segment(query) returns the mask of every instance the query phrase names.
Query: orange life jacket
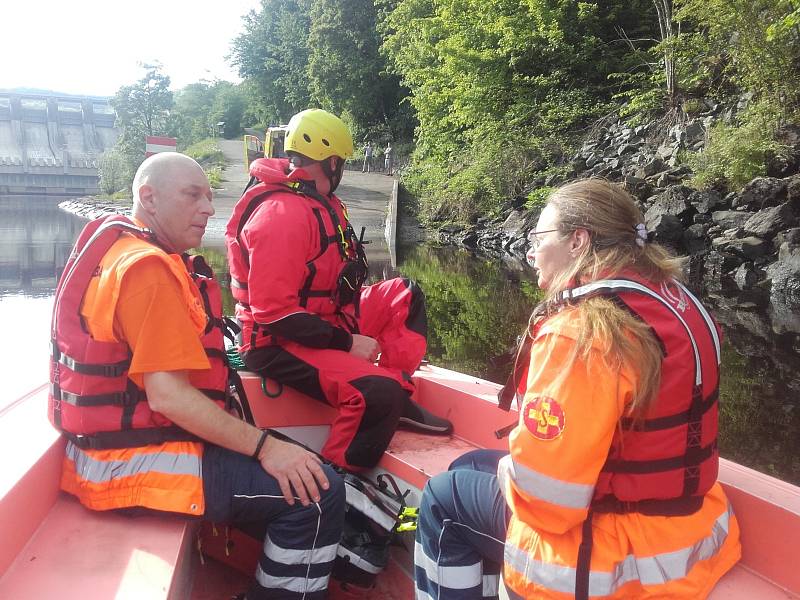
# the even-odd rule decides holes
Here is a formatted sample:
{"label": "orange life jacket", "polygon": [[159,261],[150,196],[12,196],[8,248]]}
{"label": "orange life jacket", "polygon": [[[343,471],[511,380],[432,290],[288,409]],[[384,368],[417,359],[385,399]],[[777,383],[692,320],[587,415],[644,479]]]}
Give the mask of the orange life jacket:
{"label": "orange life jacket", "polygon": [[[722,490],[715,481],[717,472],[717,394],[720,352],[718,328],[701,303],[676,281],[659,286],[627,275],[616,279],[598,281],[561,292],[558,301],[571,304],[601,294],[649,325],[664,351],[661,386],[655,403],[637,424],[624,417],[625,400],[632,393],[635,376],[626,366],[620,373],[608,373],[599,360],[582,362],[554,388],[555,398],[540,393],[562,368],[577,334],[567,312],[546,318],[534,328],[528,376],[524,377],[519,392],[525,394],[521,419],[510,440],[511,455],[502,459],[498,473],[512,513],[506,540],[504,579],[511,598],[551,598],[699,598],[739,559],[738,525]],[[584,440],[607,440],[609,450],[593,452]],[[608,349],[593,345],[591,351],[595,357]]]}
{"label": "orange life jacket", "polygon": [[127,375],[131,355],[127,345],[119,342],[98,341],[87,332],[80,314],[81,302],[92,278],[97,272],[106,253],[123,234],[136,237],[138,251],[161,257],[176,276],[196,319],[205,319],[206,324],[201,339],[211,365],[211,369],[190,373],[190,382],[224,408],[228,395],[228,368],[224,347],[222,304],[220,288],[211,270],[201,256],[185,256],[181,259],[158,248],[152,233],[123,216],[112,216],[91,221],[81,233],[57,287],[51,329],[50,390],[48,412],[52,424],[78,447],[91,449],[129,448],[180,440],[197,440],[195,436],[175,425],[164,416],[151,410],[144,392]]}

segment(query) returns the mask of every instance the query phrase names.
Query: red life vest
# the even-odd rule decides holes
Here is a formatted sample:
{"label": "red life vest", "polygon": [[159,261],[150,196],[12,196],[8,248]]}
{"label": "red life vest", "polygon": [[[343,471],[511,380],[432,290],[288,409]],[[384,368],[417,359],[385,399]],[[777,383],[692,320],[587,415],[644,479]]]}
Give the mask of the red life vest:
{"label": "red life vest", "polygon": [[[637,512],[654,515],[691,514],[700,508],[703,498],[717,479],[718,467],[717,431],[718,427],[718,396],[720,353],[720,334],[716,324],[701,303],[680,282],[671,281],[658,285],[627,275],[619,278],[599,281],[560,292],[559,302],[569,303],[600,295],[609,297],[618,305],[649,325],[662,348],[661,385],[656,399],[645,416],[636,422],[625,417],[614,438],[605,464],[596,483],[592,506],[594,512]],[[514,376],[516,392],[524,396],[527,373],[519,369]],[[500,400],[510,401],[509,391],[505,387]]]}
{"label": "red life vest", "polygon": [[[347,328],[352,328],[354,310],[353,303],[367,275],[368,266],[362,243],[355,234],[341,202],[334,196],[326,198],[302,180],[302,169],[287,175],[288,161],[260,159],[251,163],[251,183],[234,208],[226,230],[226,240],[230,270],[232,295],[237,302],[237,315],[242,325],[243,349],[274,344],[277,338],[267,334],[254,319],[250,308],[249,285],[250,255],[241,237],[244,227],[261,205],[277,195],[290,195],[294,201],[304,202],[314,231],[318,236],[318,253],[307,259],[303,286],[296,291],[300,308],[340,325],[342,321]],[[281,256],[269,256],[276,269],[280,268]],[[297,252],[296,248],[286,248],[286,252]]]}
{"label": "red life vest", "polygon": [[[52,424],[79,447],[97,449],[135,447],[177,440],[197,440],[195,436],[175,425],[161,414],[151,411],[144,392],[127,375],[131,354],[125,343],[96,341],[85,329],[80,312],[83,297],[105,254],[124,232],[156,245],[153,233],[122,216],[112,216],[95,220],[85,226],[66,265],[56,291],[51,331],[50,388],[48,412]],[[221,292],[213,273],[200,255],[183,257],[185,264],[202,297],[208,319],[208,323],[201,339],[211,364],[211,369],[190,373],[190,382],[221,406],[225,407],[228,388],[228,368],[224,345]]]}

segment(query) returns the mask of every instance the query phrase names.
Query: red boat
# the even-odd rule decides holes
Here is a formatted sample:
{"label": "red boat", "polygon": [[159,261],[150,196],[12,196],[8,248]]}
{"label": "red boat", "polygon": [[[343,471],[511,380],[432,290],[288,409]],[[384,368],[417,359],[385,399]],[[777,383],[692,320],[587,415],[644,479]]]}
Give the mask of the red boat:
{"label": "red boat", "polygon": [[[57,488],[64,442],[46,419],[46,388],[45,384],[0,410],[0,446],[4,460],[0,481],[0,598],[12,600],[59,600],[153,599],[187,600],[224,599],[246,588],[261,543],[223,527],[200,526],[198,522],[174,517],[126,517],[89,511]],[[800,570],[796,564],[800,542],[800,488],[729,461],[721,460],[720,478],[735,509],[740,526],[743,548],[743,560],[715,587],[711,599],[800,599]],[[428,477],[445,470],[454,458],[477,447],[503,448],[506,440],[497,440],[493,433],[514,419],[497,408],[495,397],[499,386],[493,383],[429,365],[416,372],[417,400],[435,413],[445,415],[455,424],[455,435],[444,438],[399,431],[372,476],[387,471],[411,491],[409,504],[415,504]],[[276,428],[316,449],[325,439],[334,411],[309,398],[269,381],[264,383],[272,398],[262,392],[261,379],[246,375],[245,382],[258,425]],[[397,547],[390,566],[380,577],[376,588],[359,596],[379,600],[411,600],[414,596],[411,575],[412,551]],[[330,597],[334,600],[354,597],[331,580]],[[413,548],[413,537],[402,540],[408,549]]]}

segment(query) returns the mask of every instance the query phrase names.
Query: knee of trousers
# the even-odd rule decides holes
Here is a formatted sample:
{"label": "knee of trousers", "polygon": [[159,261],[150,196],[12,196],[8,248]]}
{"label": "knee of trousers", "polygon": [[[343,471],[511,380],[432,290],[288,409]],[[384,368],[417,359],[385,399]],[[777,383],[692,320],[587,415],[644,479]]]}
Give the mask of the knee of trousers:
{"label": "knee of trousers", "polygon": [[329,465],[322,465],[323,471],[328,480],[329,486],[327,490],[320,489],[321,497],[320,504],[323,509],[329,510],[335,512],[341,512],[342,516],[344,515],[346,490],[342,477]]}
{"label": "knee of trousers", "polygon": [[429,480],[425,487],[420,504],[419,519],[429,525],[436,523],[438,529],[444,519],[449,518],[453,518],[453,494],[455,483],[455,472],[445,472],[437,475]]}
{"label": "knee of trousers", "polygon": [[399,382],[391,378],[380,376],[366,376],[349,382],[364,398],[365,410],[371,414],[382,415],[388,417],[399,417],[409,397],[408,393]]}

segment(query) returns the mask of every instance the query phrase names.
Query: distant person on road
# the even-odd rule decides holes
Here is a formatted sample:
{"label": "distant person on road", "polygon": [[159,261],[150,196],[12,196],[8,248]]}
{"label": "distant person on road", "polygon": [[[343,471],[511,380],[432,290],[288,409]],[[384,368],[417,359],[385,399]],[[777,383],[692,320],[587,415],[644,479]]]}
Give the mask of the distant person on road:
{"label": "distant person on road", "polygon": [[117,216],[90,222],[82,232],[60,282],[55,301],[51,371],[50,419],[67,439],[60,486],[91,510],[153,511],[188,515],[219,523],[265,523],[266,534],[255,580],[246,594],[248,600],[324,599],[344,520],[344,488],[341,478],[315,455],[295,445],[280,440],[230,414],[224,408],[229,376],[223,356],[222,303],[218,282],[200,255],[188,256],[185,251],[199,246],[209,218],[214,214],[211,189],[202,168],[192,159],[179,153],[161,153],[144,160],[133,181],[133,219]]}
{"label": "distant person on road", "polygon": [[387,146],[384,151],[385,161],[385,175],[393,175],[393,171],[394,151],[391,145],[391,143],[387,143]]}
{"label": "distant person on road", "polygon": [[415,386],[410,379],[426,352],[427,320],[423,293],[413,281],[399,277],[364,287],[368,267],[361,239],[355,234],[343,203],[334,193],[341,180],[345,161],[353,152],[352,138],[345,124],[335,115],[316,108],[300,112],[290,119],[285,145],[290,160],[261,159],[253,162],[250,172],[254,182],[235,207],[225,234],[237,316],[242,325],[241,352],[248,368],[339,409],[322,456],[345,468],[355,471],[373,467],[380,459],[400,423],[424,432],[446,434],[452,430],[450,422],[432,415],[410,399]]}
{"label": "distant person on road", "polygon": [[717,443],[720,330],[705,308],[680,281],[682,263],[648,238],[643,216],[632,197],[619,186],[592,178],[565,185],[551,195],[530,238],[528,257],[538,272],[538,286],[548,294],[532,313],[514,375],[499,400],[520,399],[520,415],[509,439],[508,451],[477,450],[456,459],[448,471],[429,480],[421,500],[414,561],[417,598],[475,600],[498,597],[498,580],[511,599],[563,600],[698,599],[707,598],[715,584],[740,559],[739,527],[731,506],[717,479],[719,457]]}
{"label": "distant person on road", "polygon": [[372,163],[374,150],[372,142],[368,141],[364,148],[364,161],[363,165],[362,172],[370,172],[372,168]]}

